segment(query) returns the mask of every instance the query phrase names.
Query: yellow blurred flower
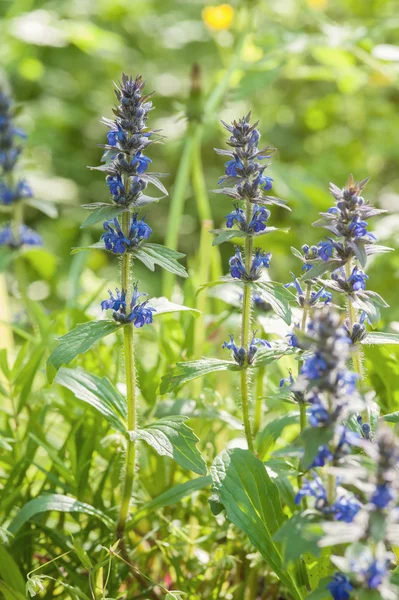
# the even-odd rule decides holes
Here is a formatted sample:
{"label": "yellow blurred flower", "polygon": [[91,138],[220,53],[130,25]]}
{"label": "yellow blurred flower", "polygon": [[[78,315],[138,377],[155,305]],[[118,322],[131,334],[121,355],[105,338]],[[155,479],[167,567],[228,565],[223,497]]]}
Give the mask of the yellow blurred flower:
{"label": "yellow blurred flower", "polygon": [[209,6],[204,8],[202,12],[202,16],[203,20],[208,27],[215,30],[221,30],[228,29],[231,25],[233,19],[234,13],[234,9],[231,5],[227,4],[223,4],[216,6]]}
{"label": "yellow blurred flower", "polygon": [[322,9],[327,8],[328,4],[328,0],[307,0],[307,3],[309,7],[316,9]]}

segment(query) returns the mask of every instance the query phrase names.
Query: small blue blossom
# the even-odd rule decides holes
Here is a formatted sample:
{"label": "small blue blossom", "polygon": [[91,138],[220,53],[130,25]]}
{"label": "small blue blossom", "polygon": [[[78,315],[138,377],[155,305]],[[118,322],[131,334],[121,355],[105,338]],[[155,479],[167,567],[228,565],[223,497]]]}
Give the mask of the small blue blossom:
{"label": "small blue blossom", "polygon": [[241,225],[246,225],[246,220],[244,211],[237,206],[235,204],[235,210],[228,214],[225,218],[227,219],[226,222],[226,227],[231,229],[236,222],[240,227],[241,229]]}
{"label": "small blue blossom", "polygon": [[248,231],[258,233],[265,230],[267,227],[267,222],[270,216],[270,211],[265,208],[266,207],[255,205],[253,211],[252,217],[248,227]]}
{"label": "small blue blossom", "polygon": [[364,572],[362,573],[366,580],[369,589],[375,589],[379,587],[383,581],[387,573],[387,564],[377,560],[374,560]]}
{"label": "small blue blossom", "polygon": [[316,501],[316,508],[321,509],[328,505],[327,496],[327,492],[319,476],[314,472],[312,472],[313,478],[312,480],[305,478],[304,483],[300,490],[297,493],[295,497],[295,503],[298,505],[304,497],[314,497]]}
{"label": "small blue blossom", "polygon": [[130,242],[128,238],[126,238],[122,231],[121,227],[117,218],[116,218],[111,221],[106,221],[103,225],[105,232],[100,238],[103,239],[106,249],[116,254],[123,254],[130,245]]}
{"label": "small blue blossom", "polygon": [[351,286],[354,291],[358,291],[366,289],[366,281],[369,277],[360,269],[356,265],[352,271],[352,272],[347,281]]}
{"label": "small blue blossom", "polygon": [[334,456],[327,445],[323,445],[318,448],[318,450],[317,455],[316,455],[310,468],[321,467],[325,466],[326,462],[329,462],[333,460]]}
{"label": "small blue blossom", "polygon": [[367,231],[368,223],[360,219],[360,218],[357,214],[352,220],[348,228],[353,234],[355,239],[359,239],[360,238],[365,237],[370,240],[376,241],[375,235]]}
{"label": "small blue blossom", "polygon": [[240,366],[244,366],[246,356],[246,352],[244,348],[242,347],[238,348],[234,341],[234,336],[233,334],[229,334],[230,341],[228,342],[224,342],[222,346],[222,348],[229,349],[227,350],[232,350],[234,359]]}
{"label": "small blue blossom", "polygon": [[6,205],[10,205],[19,200],[23,198],[30,198],[33,194],[31,188],[24,180],[20,180],[14,188],[9,186],[2,182],[0,182],[0,203]]}
{"label": "small blue blossom", "polygon": [[132,158],[131,162],[131,166],[138,165],[136,171],[139,175],[145,172],[148,167],[148,165],[153,162],[152,161],[149,157],[147,157],[140,152],[139,152]]}
{"label": "small blue blossom", "polygon": [[43,241],[40,235],[30,228],[23,224],[20,226],[18,239],[15,238],[14,232],[10,225],[0,230],[0,245],[8,246],[12,248],[17,248],[24,245],[31,246],[43,246]]}
{"label": "small blue blossom", "polygon": [[317,380],[323,375],[327,368],[327,364],[325,360],[319,353],[315,353],[315,354],[308,358],[303,365],[301,369],[301,374],[309,380]]}
{"label": "small blue blossom", "polygon": [[280,388],[284,387],[286,385],[291,386],[289,385],[293,385],[295,381],[292,375],[292,373],[293,372],[289,371],[289,377],[281,379],[279,385]]}
{"label": "small blue blossom", "polygon": [[101,303],[102,310],[113,309],[113,318],[118,322],[123,324],[132,323],[136,328],[140,328],[146,324],[151,324],[153,321],[153,312],[156,312],[156,309],[147,306],[148,301],[141,303],[137,303],[138,298],[147,294],[138,292],[138,283],[134,284],[132,299],[130,303],[130,313],[127,315],[126,293],[123,289],[121,293],[118,289],[115,297],[109,289],[110,298]]}
{"label": "small blue blossom", "polygon": [[336,521],[341,521],[347,523],[351,523],[362,507],[362,505],[352,496],[342,496],[341,498],[337,499],[331,508],[331,513],[333,514]]}
{"label": "small blue blossom", "polygon": [[253,259],[250,274],[250,279],[253,280],[259,279],[261,275],[262,268],[269,268],[272,255],[271,253],[265,253],[259,250],[256,250]]}
{"label": "small blue blossom", "polygon": [[238,248],[236,248],[234,257],[229,258],[230,273],[233,278],[237,279],[241,279],[246,277],[246,271],[241,252]]}
{"label": "small blue blossom", "polygon": [[257,353],[258,347],[259,346],[270,348],[271,348],[271,344],[266,340],[261,338],[257,338],[256,336],[256,332],[253,332],[253,336],[251,341],[250,342],[248,352],[248,364],[252,364],[253,361],[256,353]]}
{"label": "small blue blossom", "polygon": [[351,591],[353,590],[353,586],[350,582],[349,578],[345,575],[341,573],[335,573],[333,577],[332,581],[327,584],[327,588],[331,594],[334,600],[349,600]]}
{"label": "small blue blossom", "polygon": [[329,292],[323,287],[317,292],[312,292],[310,298],[310,304],[312,305],[316,304],[319,300],[324,302],[326,305],[332,302],[332,294]]}
{"label": "small blue blossom", "polygon": [[152,230],[143,219],[139,220],[137,213],[134,213],[130,224],[129,237],[125,237],[118,219],[116,218],[110,221],[106,221],[103,226],[106,232],[102,236],[106,249],[116,254],[123,254],[130,248],[134,247],[140,244],[143,240],[147,240],[151,234]]}
{"label": "small blue blossom", "polygon": [[394,495],[392,490],[387,483],[381,485],[377,485],[375,490],[370,500],[375,507],[379,509],[383,509],[387,507],[394,498]]}
{"label": "small blue blossom", "polygon": [[237,157],[236,157],[231,160],[225,163],[226,170],[225,171],[227,176],[230,177],[236,177],[238,176],[237,169],[242,170],[244,169],[244,166],[241,160]]}
{"label": "small blue blossom", "polygon": [[295,348],[299,348],[299,342],[298,337],[295,332],[296,331],[294,331],[289,333],[284,337],[288,338],[288,342],[291,347]]}
{"label": "small blue blossom", "polygon": [[122,127],[118,122],[117,124],[117,128],[108,132],[107,137],[108,144],[113,147],[117,145],[118,142],[125,142],[127,138],[126,139],[126,134]]}
{"label": "small blue blossom", "polygon": [[256,180],[257,184],[258,185],[264,190],[269,192],[272,188],[272,183],[274,180],[273,178],[266,176],[264,176],[263,173],[259,174]]}
{"label": "small blue blossom", "polygon": [[318,253],[319,257],[324,261],[327,261],[332,257],[334,249],[336,245],[334,241],[330,238],[328,238],[328,241],[321,241],[318,245]]}
{"label": "small blue blossom", "polygon": [[293,281],[288,283],[284,284],[284,288],[294,287],[299,297],[304,296],[304,292],[301,286],[299,281],[296,276],[292,273],[291,274],[293,278]]}
{"label": "small blue blossom", "polygon": [[314,401],[310,406],[308,412],[309,424],[313,427],[322,427],[327,425],[330,421],[330,415],[326,407],[322,404],[320,400],[318,402]]}

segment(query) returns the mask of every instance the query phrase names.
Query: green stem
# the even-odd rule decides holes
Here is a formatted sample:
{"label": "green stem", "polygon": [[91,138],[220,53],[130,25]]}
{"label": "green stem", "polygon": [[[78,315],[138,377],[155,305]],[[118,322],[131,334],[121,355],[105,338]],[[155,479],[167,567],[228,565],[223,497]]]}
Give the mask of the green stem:
{"label": "green stem", "polygon": [[[304,303],[303,310],[302,319],[300,329],[300,331],[304,333],[306,330],[306,326],[307,318],[309,311],[309,303],[311,292],[311,287],[312,287],[311,283],[307,283]],[[307,424],[306,411],[306,407],[304,402],[299,403],[300,417],[300,430],[301,432],[305,429]],[[298,361],[298,376],[300,371],[302,361]]]}
{"label": "green stem", "polygon": [[[361,386],[363,381],[364,375],[363,367],[362,362],[362,354],[359,345],[355,343],[354,348],[352,355],[353,367],[355,372],[359,375],[359,385]],[[352,332],[354,324],[357,322],[357,316],[356,311],[348,295],[346,301],[347,316],[349,322],[350,332]],[[350,260],[345,264],[346,278],[348,279],[352,271],[352,261]],[[363,421],[368,422],[369,417],[367,409],[362,414]]]}
{"label": "green stem", "polygon": [[[249,379],[249,373],[248,368],[241,369],[241,395],[243,416],[245,433],[249,450],[254,453],[253,439],[250,420],[249,409],[250,400]],[[245,350],[248,355],[249,348],[250,329],[251,321],[251,286],[246,282],[244,282],[244,289],[242,309],[241,340],[241,345]],[[245,239],[245,264],[246,272],[249,273],[251,268],[253,251],[253,237],[248,235]],[[250,222],[251,214],[251,206],[248,200],[246,209],[247,217],[247,222]]]}
{"label": "green stem", "polygon": [[[176,250],[178,245],[179,236],[181,229],[181,222],[182,218],[192,162],[192,156],[194,148],[196,124],[191,123],[188,127],[183,145],[180,161],[178,167],[170,205],[169,215],[166,235],[165,238],[165,245],[170,248]],[[171,297],[176,275],[165,271],[163,281],[163,295],[169,298]]]}
{"label": "green stem", "polygon": [[[129,432],[134,432],[137,426],[136,389],[136,379],[134,349],[134,335],[133,324],[129,323],[123,327],[124,338],[125,372],[126,378],[127,400],[127,423]],[[117,528],[117,532],[118,538],[122,538],[125,528],[126,520],[128,516],[133,486],[136,456],[136,446],[134,441],[129,439],[127,443],[124,486]],[[131,256],[128,252],[122,255],[122,271],[121,275],[122,283],[122,289],[126,291],[126,297],[130,299],[132,292],[132,288],[130,279],[131,261]],[[122,214],[122,228],[125,234],[128,235],[130,224],[130,213],[128,212]]]}
{"label": "green stem", "polygon": [[266,369],[264,366],[258,368],[256,376],[256,397],[255,408],[254,431],[255,436],[259,431],[261,426],[262,416],[263,397],[264,383]]}

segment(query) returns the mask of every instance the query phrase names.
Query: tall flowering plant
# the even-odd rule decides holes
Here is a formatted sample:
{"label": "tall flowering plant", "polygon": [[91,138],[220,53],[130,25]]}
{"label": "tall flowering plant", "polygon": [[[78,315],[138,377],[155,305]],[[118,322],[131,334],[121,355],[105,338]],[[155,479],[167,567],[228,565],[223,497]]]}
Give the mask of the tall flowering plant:
{"label": "tall flowering plant", "polygon": [[[111,318],[82,324],[62,337],[48,360],[48,374],[51,381],[56,374],[56,382],[73,391],[77,398],[90,403],[105,416],[114,428],[124,435],[126,444],[125,465],[122,484],[120,508],[116,528],[118,538],[122,538],[129,515],[135,472],[137,466],[136,453],[137,440],[144,440],[160,454],[173,458],[184,467],[201,474],[206,472],[204,462],[196,446],[197,438],[184,422],[184,417],[161,419],[145,427],[138,427],[139,389],[137,378],[136,353],[136,330],[153,323],[154,316],[191,309],[168,302],[165,298],[148,300],[145,293],[139,291],[138,282],[134,280],[134,262],[138,259],[152,271],[156,264],[178,276],[186,277],[187,273],[178,260],[185,255],[149,241],[152,230],[141,210],[159,199],[146,194],[147,187],[152,184],[166,196],[166,190],[159,179],[160,174],[148,172],[152,161],[146,154],[153,143],[160,141],[160,136],[146,125],[148,116],[153,107],[150,95],[143,94],[144,82],[141,76],[133,78],[124,74],[115,91],[117,101],[113,119],[104,118],[103,122],[108,130],[101,167],[93,167],[106,174],[106,181],[112,202],[91,204],[84,207],[91,212],[81,227],[86,227],[103,221],[103,233],[100,240],[88,248],[105,250],[112,256],[121,256],[120,287],[109,291],[109,297],[101,301],[101,309],[111,313]],[[81,370],[60,368],[88,349],[99,339],[119,331],[123,334],[124,362],[124,381],[126,385],[126,400],[122,397],[107,379],[107,394],[104,395],[104,380]],[[77,391],[77,386],[90,386],[93,396],[91,400]]]}
{"label": "tall flowering plant", "polygon": [[242,309],[240,341],[236,343],[234,334],[230,334],[228,341],[224,342],[223,348],[231,350],[233,361],[206,359],[184,363],[179,363],[174,371],[164,377],[161,392],[171,391],[179,385],[197,377],[216,371],[225,370],[240,371],[241,406],[246,440],[249,449],[254,452],[253,427],[251,421],[251,371],[276,360],[282,353],[278,345],[272,347],[269,341],[257,336],[256,329],[252,329],[252,310],[255,302],[265,302],[270,304],[275,312],[288,323],[292,322],[288,301],[292,294],[285,291],[283,286],[269,281],[264,276],[265,270],[269,269],[272,256],[257,246],[257,242],[264,235],[278,229],[268,224],[271,214],[268,205],[276,205],[287,208],[285,201],[268,194],[272,188],[273,179],[265,174],[268,164],[263,162],[268,159],[275,150],[269,147],[259,148],[261,135],[257,123],[251,124],[249,114],[230,125],[223,123],[230,135],[227,143],[229,149],[216,150],[217,153],[230,159],[225,163],[225,175],[219,179],[219,188],[213,192],[226,195],[234,200],[233,209],[226,217],[226,227],[212,231],[215,236],[214,245],[233,240],[240,240],[244,247],[236,246],[234,256],[229,259],[229,276],[203,287],[233,283],[239,285],[242,290]]}

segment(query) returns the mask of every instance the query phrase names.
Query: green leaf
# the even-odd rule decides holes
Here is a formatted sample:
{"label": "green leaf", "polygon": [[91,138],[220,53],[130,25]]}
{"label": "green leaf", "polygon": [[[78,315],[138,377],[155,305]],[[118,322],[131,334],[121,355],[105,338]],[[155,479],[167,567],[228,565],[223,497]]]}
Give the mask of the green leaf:
{"label": "green leaf", "polygon": [[0,247],[0,272],[4,272],[17,255],[16,251],[11,249],[7,247]]}
{"label": "green leaf", "polygon": [[104,221],[111,220],[127,211],[126,207],[117,206],[110,204],[108,205],[104,205],[98,208],[94,209],[84,221],[79,228],[83,229],[96,224]]}
{"label": "green leaf", "polygon": [[279,316],[289,325],[291,324],[291,310],[289,302],[289,299],[292,299],[292,294],[283,287],[283,285],[273,282],[254,282],[253,287],[254,289],[264,301],[270,304],[274,312]]}
{"label": "green leaf", "polygon": [[205,475],[207,471],[206,464],[195,444],[200,441],[191,428],[185,424],[186,417],[176,416],[160,419],[152,424],[133,432],[133,437],[144,441],[150,445],[159,455],[168,457],[173,459],[181,466],[185,469],[188,469],[201,475]]}
{"label": "green leaf", "polygon": [[254,364],[250,366],[253,368],[257,368],[262,366],[266,366],[278,360],[283,356],[293,354],[296,352],[294,348],[288,347],[282,349],[280,348],[271,348],[273,349],[265,348],[261,348],[256,354]]}
{"label": "green leaf", "polygon": [[304,447],[303,463],[305,468],[309,468],[313,461],[321,445],[327,445],[332,438],[335,430],[331,427],[311,427],[304,430],[300,436],[301,445]]}
{"label": "green leaf", "polygon": [[196,309],[182,305],[171,302],[165,297],[160,297],[158,298],[151,298],[148,303],[148,306],[156,309],[156,312],[152,314],[154,318],[161,315],[170,313],[183,312],[188,312],[192,314],[196,319],[201,313]]}
{"label": "green leaf", "polygon": [[330,260],[325,262],[324,261],[313,265],[311,269],[304,274],[301,278],[302,281],[307,281],[314,278],[319,277],[325,273],[333,271],[342,265],[342,261],[338,260]]}
{"label": "green leaf", "polygon": [[73,247],[70,253],[72,255],[76,254],[83,251],[92,250],[106,250],[103,240],[100,240],[100,241],[88,246],[77,247]]}
{"label": "green leaf", "polygon": [[86,503],[81,502],[74,498],[60,494],[46,494],[35,498],[26,503],[14,518],[7,529],[14,535],[28,521],[37,514],[50,511],[55,511],[69,513],[77,512],[98,518],[107,526],[111,528],[113,526],[113,522],[107,515],[90,505]]}
{"label": "green leaf", "polygon": [[285,427],[299,423],[299,412],[294,412],[274,419],[269,423],[265,427],[258,435],[256,439],[256,446],[258,450],[260,458],[264,460],[267,456],[282,433]]}
{"label": "green leaf", "polygon": [[297,513],[287,520],[275,535],[274,540],[282,543],[284,550],[284,560],[285,564],[295,563],[303,554],[311,554],[314,556],[319,556],[321,551],[317,543],[319,537],[311,533],[309,526],[315,517],[311,515],[305,515],[301,513]]}
{"label": "green leaf", "polygon": [[50,218],[54,219],[58,217],[58,210],[56,205],[52,202],[36,199],[38,198],[28,198],[24,203],[40,211],[44,214]]}
{"label": "green leaf", "polygon": [[25,582],[23,577],[13,557],[11,556],[3,545],[0,545],[0,575],[4,582],[12,587],[15,591],[25,595]]}
{"label": "green leaf", "polygon": [[395,424],[399,422],[399,411],[396,412],[384,415],[382,418],[386,421],[391,423],[395,423]]}
{"label": "green leaf", "polygon": [[366,338],[360,343],[371,345],[383,345],[381,344],[395,345],[399,344],[399,334],[392,333],[376,332],[368,332]]}
{"label": "green leaf", "polygon": [[204,358],[196,361],[189,361],[182,363],[177,363],[176,367],[168,372],[161,380],[160,393],[164,394],[173,390],[180,385],[187,382],[203,376],[212,372],[228,370],[240,370],[237,364],[231,361],[208,358]]}
{"label": "green leaf", "polygon": [[177,259],[185,257],[185,255],[172,249],[163,246],[159,244],[146,243],[138,247],[133,250],[133,255],[152,271],[154,271],[156,265],[172,273],[185,278],[188,277],[185,267],[180,264]]}
{"label": "green leaf", "polygon": [[102,378],[96,375],[87,373],[82,369],[69,369],[62,367],[58,372],[55,378],[55,382],[70,390],[74,394],[76,398],[92,406],[105,417],[112,427],[126,435],[126,424],[127,412],[125,400],[113,385],[106,377]]}
{"label": "green leaf", "polygon": [[89,570],[93,568],[93,565],[88,554],[81,544],[75,539],[71,535],[72,539],[73,546],[79,558],[79,559],[84,567]]}
{"label": "green leaf", "polygon": [[139,509],[140,510],[133,515],[133,520],[127,524],[127,530],[137,522],[154,511],[168,506],[178,504],[176,503],[195,492],[211,485],[212,481],[211,476],[203,476],[174,486],[153,499]]}
{"label": "green leaf", "polygon": [[99,321],[95,321],[79,324],[76,328],[60,338],[58,344],[49,357],[47,363],[47,376],[50,383],[52,382],[59,368],[64,364],[68,364],[77,356],[84,353],[88,350],[99,340],[116,331],[121,326],[114,321],[104,320]]}
{"label": "green leaf", "polygon": [[233,239],[246,237],[246,232],[240,230],[228,229],[221,229],[217,230],[212,230],[209,232],[217,234],[213,241],[212,246],[216,246],[228,241],[232,241]]}
{"label": "green leaf", "polygon": [[16,590],[4,581],[0,579],[0,591],[3,595],[4,596],[4,600],[26,600],[25,589],[23,594],[20,592]]}
{"label": "green leaf", "polygon": [[272,537],[285,521],[286,517],[282,510],[280,497],[277,487],[268,475],[264,464],[249,451],[235,448],[224,452],[217,456],[211,469],[211,474],[213,482],[213,500],[223,504],[228,518],[247,535],[250,541],[256,548],[285,585],[296,600],[300,600],[302,596],[289,570],[283,567],[280,549],[273,540]]}

